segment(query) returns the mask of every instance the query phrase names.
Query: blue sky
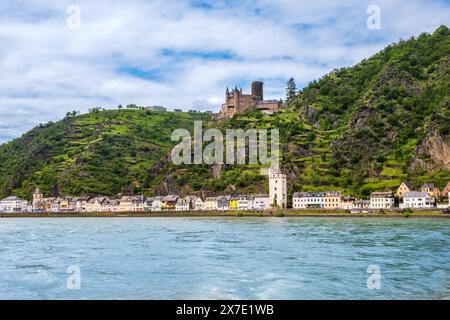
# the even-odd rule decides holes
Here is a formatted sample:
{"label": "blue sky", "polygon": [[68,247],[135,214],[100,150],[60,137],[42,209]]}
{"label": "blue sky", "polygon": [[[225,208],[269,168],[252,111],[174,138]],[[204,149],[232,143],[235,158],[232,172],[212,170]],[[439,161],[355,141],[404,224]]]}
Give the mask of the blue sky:
{"label": "blue sky", "polygon": [[[13,139],[40,123],[61,119],[67,111],[76,110],[84,112],[95,105],[113,109],[119,104],[164,105],[170,108],[218,110],[223,99],[225,87],[237,84],[248,92],[251,80],[264,80],[266,98],[283,98],[285,83],[292,75],[300,87],[336,68],[352,65],[378,51],[390,43],[426,32],[431,32],[442,24],[450,25],[450,1],[348,0],[344,1],[326,0],[303,1],[285,0],[152,1],[136,0],[121,1],[55,0],[1,0],[0,5],[0,143]],[[368,30],[366,22],[369,15],[366,11],[369,5],[377,5],[381,10],[381,30]],[[73,30],[67,27],[68,5],[77,5],[81,10],[81,29]]]}

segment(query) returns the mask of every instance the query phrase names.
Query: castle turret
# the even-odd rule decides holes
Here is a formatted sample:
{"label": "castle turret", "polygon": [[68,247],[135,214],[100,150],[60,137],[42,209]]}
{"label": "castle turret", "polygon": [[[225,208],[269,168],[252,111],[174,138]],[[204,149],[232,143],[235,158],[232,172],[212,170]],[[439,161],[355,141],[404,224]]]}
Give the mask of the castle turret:
{"label": "castle turret", "polygon": [[252,95],[258,97],[262,100],[263,100],[263,82],[259,81],[253,81],[251,85],[252,91]]}
{"label": "castle turret", "polygon": [[270,204],[276,207],[283,209],[287,208],[287,176],[281,172],[278,168],[271,168],[269,171],[269,194]]}

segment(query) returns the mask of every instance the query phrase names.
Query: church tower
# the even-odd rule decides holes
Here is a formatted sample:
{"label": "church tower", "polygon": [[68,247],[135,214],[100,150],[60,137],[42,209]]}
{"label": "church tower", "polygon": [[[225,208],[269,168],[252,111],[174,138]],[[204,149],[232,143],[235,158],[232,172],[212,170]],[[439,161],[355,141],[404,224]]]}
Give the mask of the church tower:
{"label": "church tower", "polygon": [[271,168],[269,171],[269,195],[270,205],[276,205],[273,207],[277,207],[283,209],[287,209],[287,176],[280,171],[279,168]]}
{"label": "church tower", "polygon": [[33,207],[36,208],[38,207],[43,198],[43,194],[41,192],[39,188],[36,188],[33,194]]}

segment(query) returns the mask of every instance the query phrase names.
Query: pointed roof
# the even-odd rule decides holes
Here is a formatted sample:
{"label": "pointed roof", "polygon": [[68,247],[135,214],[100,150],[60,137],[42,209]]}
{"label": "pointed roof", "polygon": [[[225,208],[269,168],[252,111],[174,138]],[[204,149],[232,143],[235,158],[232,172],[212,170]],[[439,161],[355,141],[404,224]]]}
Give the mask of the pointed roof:
{"label": "pointed roof", "polygon": [[402,182],[402,183],[399,187],[403,184],[407,185],[405,186],[407,187],[411,190],[414,188],[411,182],[407,181],[406,181]]}
{"label": "pointed roof", "polygon": [[448,182],[447,186],[444,188],[443,193],[445,194],[446,193],[450,193],[450,182]]}
{"label": "pointed roof", "polygon": [[10,196],[6,198],[0,201],[23,201],[23,200],[16,196]]}
{"label": "pointed roof", "polygon": [[426,183],[422,185],[421,188],[425,188],[432,189],[436,188],[436,185],[433,183]]}

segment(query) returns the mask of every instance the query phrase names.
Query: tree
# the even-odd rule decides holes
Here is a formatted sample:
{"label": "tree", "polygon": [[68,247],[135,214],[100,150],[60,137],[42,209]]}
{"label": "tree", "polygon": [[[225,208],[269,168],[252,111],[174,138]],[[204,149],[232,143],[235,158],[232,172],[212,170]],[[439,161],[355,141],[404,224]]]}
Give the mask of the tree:
{"label": "tree", "polygon": [[290,78],[288,82],[287,81],[286,94],[286,102],[288,103],[293,99],[294,99],[297,93],[296,83],[295,82],[294,78]]}
{"label": "tree", "polygon": [[66,114],[66,118],[74,117],[78,115],[79,114],[81,113],[79,111],[75,111],[75,110],[71,112],[67,112]]}

